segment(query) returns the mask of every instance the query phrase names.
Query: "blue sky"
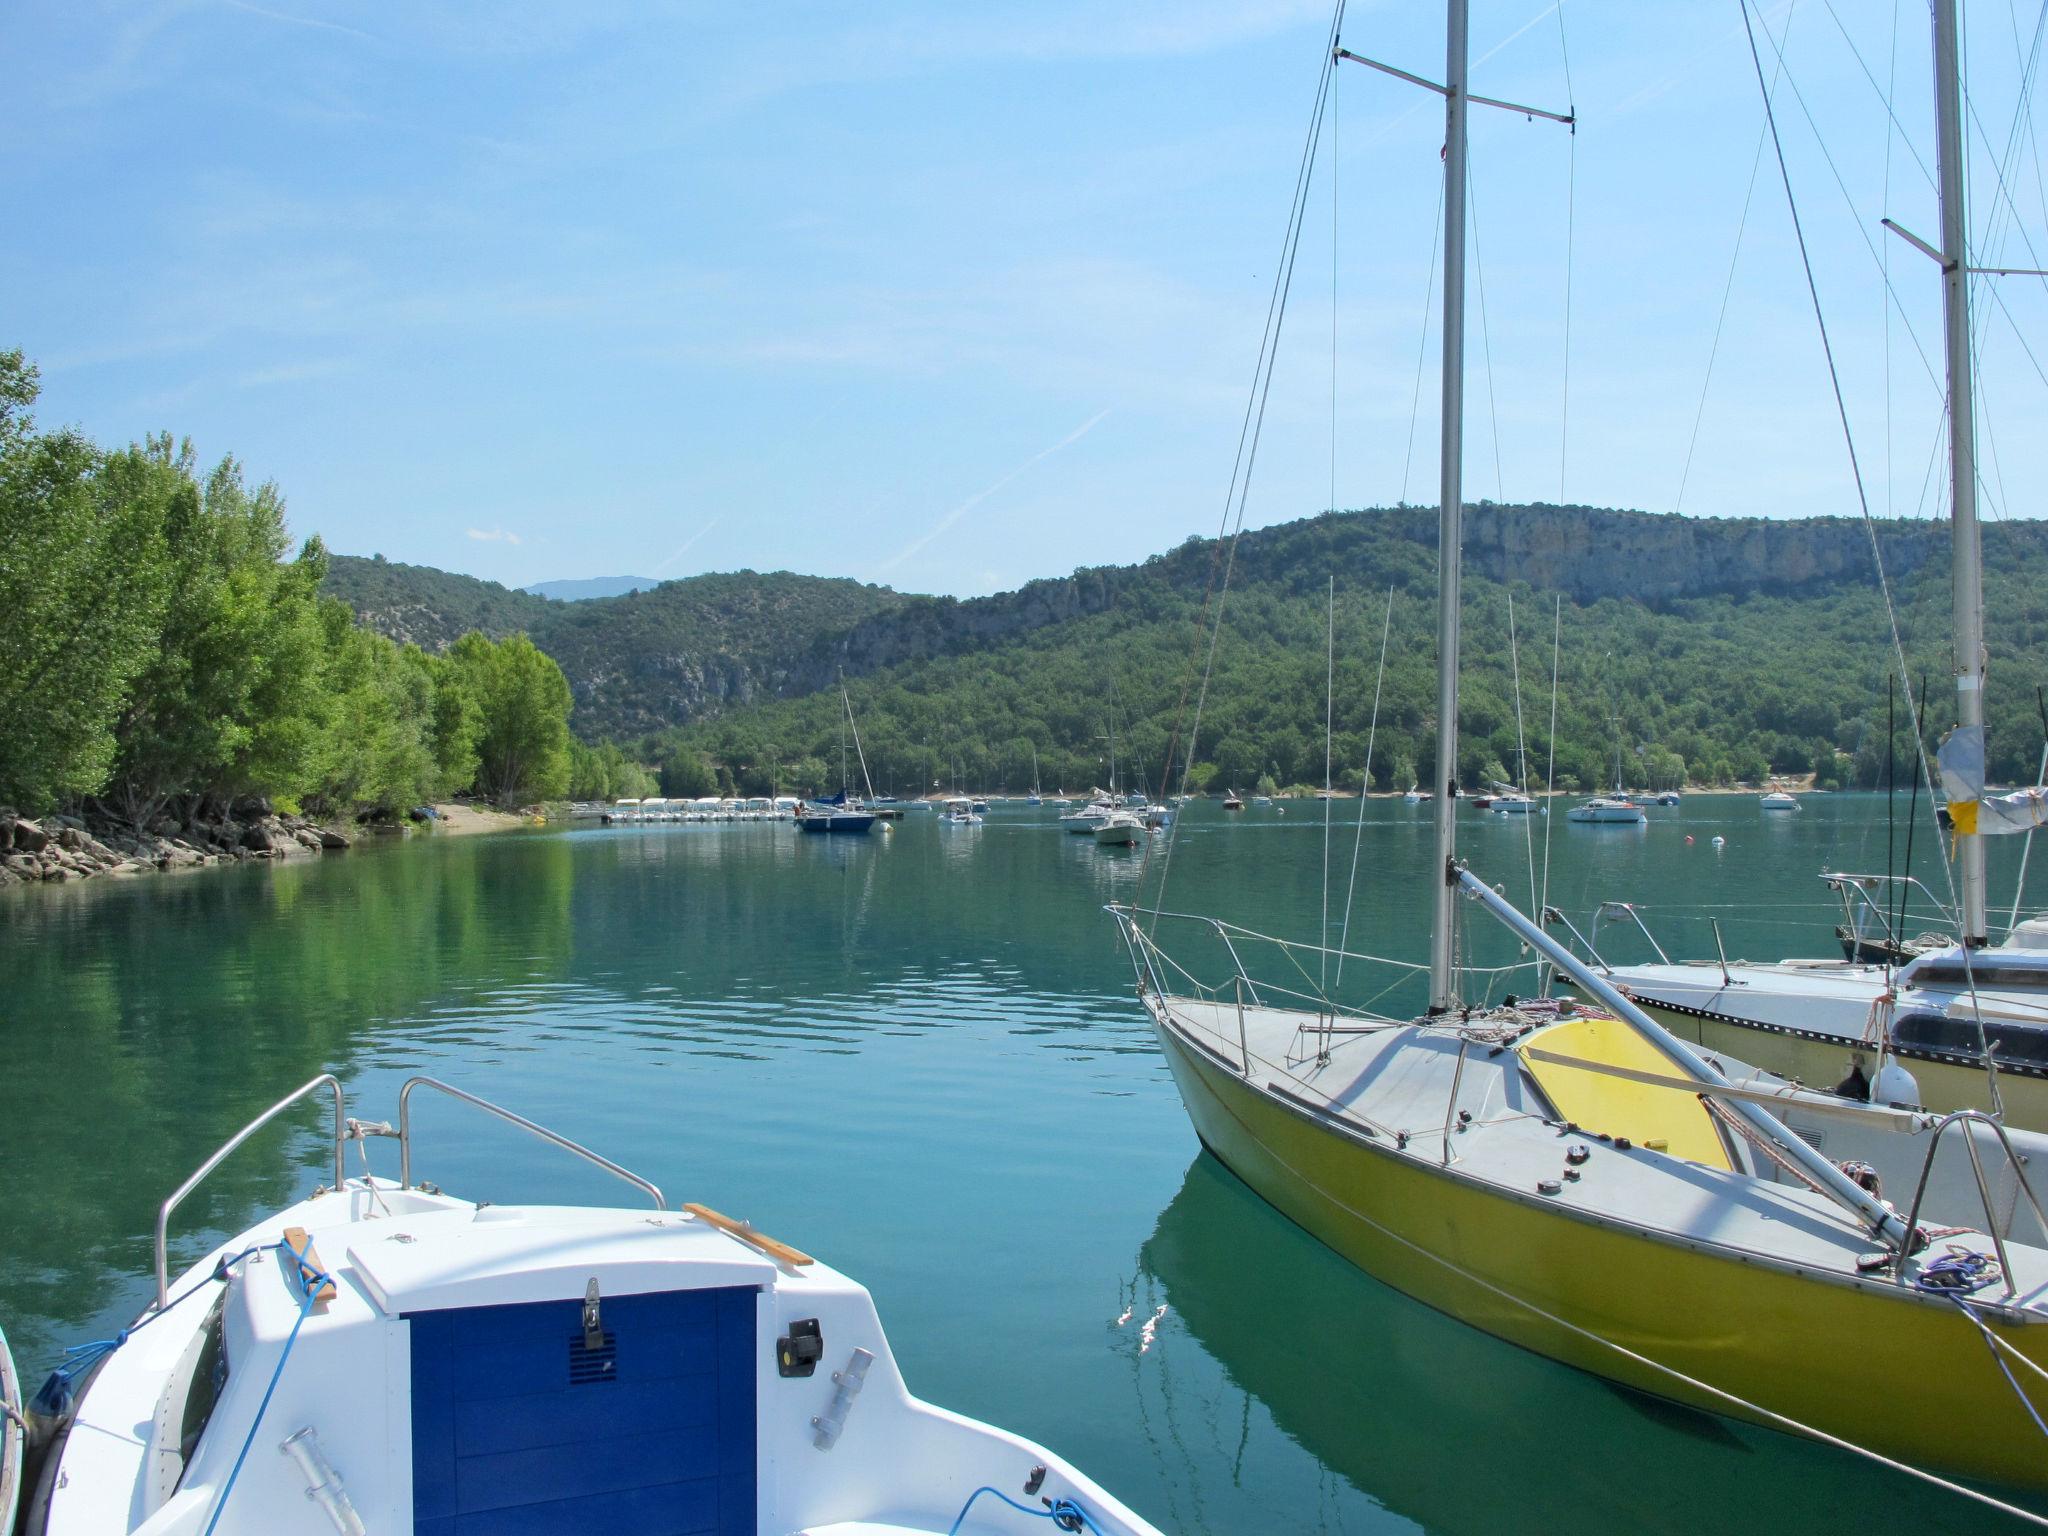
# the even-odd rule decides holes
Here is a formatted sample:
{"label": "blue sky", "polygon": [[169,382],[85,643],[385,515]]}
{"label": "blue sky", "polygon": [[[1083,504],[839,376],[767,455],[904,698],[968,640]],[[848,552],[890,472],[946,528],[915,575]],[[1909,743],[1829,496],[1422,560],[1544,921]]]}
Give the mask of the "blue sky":
{"label": "blue sky", "polygon": [[[516,584],[558,577],[778,567],[969,595],[1100,561],[1136,559],[1217,526],[1329,13],[1318,3],[734,6],[79,0],[0,13],[0,345],[22,345],[44,370],[42,418],[120,442],[166,427],[281,483],[299,533]],[[1857,505],[1774,161],[1766,147],[1728,286],[1763,116],[1737,4],[1565,2],[1576,135],[1497,112],[1476,120],[1467,494],[1734,515],[1853,514]],[[1330,502],[1334,336],[1337,503],[1435,500],[1435,323],[1423,332],[1440,174],[1441,107],[1410,86],[1347,65],[1304,236],[1248,521],[1308,515]],[[1936,236],[1925,5],[1778,0],[1760,14],[1785,45],[1779,116],[1874,505],[1924,517],[1939,511],[1939,294],[1933,265],[1877,227],[1882,214]],[[2014,110],[2039,11],[1983,0],[1970,12],[1974,223],[1983,260],[2048,266],[2036,130]],[[1992,514],[2034,516],[2047,474],[2048,284],[2006,277],[1979,304]],[[1475,90],[1546,106],[1568,100],[1557,12],[1532,0],[1474,5]],[[1353,5],[1345,44],[1433,77],[1442,74],[1442,18],[1427,5]],[[1563,449],[1567,176],[1574,176],[1568,435]],[[1728,315],[1700,410],[1724,287]]]}

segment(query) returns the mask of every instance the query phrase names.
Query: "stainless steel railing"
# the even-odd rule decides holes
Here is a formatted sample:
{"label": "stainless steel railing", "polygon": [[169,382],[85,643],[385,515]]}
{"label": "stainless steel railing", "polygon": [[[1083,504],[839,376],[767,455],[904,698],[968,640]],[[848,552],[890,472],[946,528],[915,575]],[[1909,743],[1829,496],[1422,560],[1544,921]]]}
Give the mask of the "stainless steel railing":
{"label": "stainless steel railing", "polygon": [[[250,1121],[216,1151],[159,1206],[155,1229],[156,1306],[162,1308],[168,1301],[168,1233],[170,1218],[181,1203],[231,1154],[278,1115],[324,1087],[334,1096],[332,1146],[335,1189],[345,1184],[344,1148],[349,1135],[392,1134],[388,1127],[358,1126],[347,1118],[343,1088],[335,1075],[325,1072],[291,1092]],[[652,1182],[572,1140],[485,1099],[427,1076],[416,1076],[403,1083],[399,1096],[400,1186],[412,1187],[410,1101],[414,1089],[425,1086],[471,1105],[581,1159],[648,1194],[657,1209],[668,1209],[662,1190]]]}
{"label": "stainless steel railing", "polygon": [[1976,1109],[1964,1109],[1944,1115],[1935,1126],[1905,1226],[1910,1240],[1900,1243],[1893,1267],[1894,1280],[1904,1282],[1906,1264],[1915,1251],[1909,1235],[1917,1232],[1922,1203],[1943,1138],[1952,1125],[1963,1124],[1962,1138],[1985,1213],[1986,1231],[1991,1238],[2000,1264],[2007,1300],[2016,1294],[2017,1287],[1979,1147],[1969,1128],[1980,1123],[1992,1129],[2012,1169],[2020,1192],[2025,1196],[2042,1228],[2048,1231],[2048,1218],[2026,1175],[2024,1161],[2015,1150],[1999,1120]]}
{"label": "stainless steel railing", "polygon": [[412,1187],[410,1105],[414,1089],[427,1086],[506,1122],[605,1171],[649,1195],[657,1209],[668,1210],[663,1193],[657,1185],[576,1142],[492,1102],[430,1077],[414,1076],[402,1085],[399,1096],[400,1186]]}
{"label": "stainless steel railing", "polygon": [[334,1074],[324,1073],[301,1086],[253,1119],[216,1151],[160,1205],[155,1228],[155,1272],[157,1292],[156,1304],[160,1309],[168,1302],[168,1257],[167,1236],[170,1217],[180,1203],[231,1154],[274,1117],[324,1086],[332,1091],[334,1107],[333,1151],[335,1186],[339,1189],[344,1179],[345,1102],[342,1086]]}

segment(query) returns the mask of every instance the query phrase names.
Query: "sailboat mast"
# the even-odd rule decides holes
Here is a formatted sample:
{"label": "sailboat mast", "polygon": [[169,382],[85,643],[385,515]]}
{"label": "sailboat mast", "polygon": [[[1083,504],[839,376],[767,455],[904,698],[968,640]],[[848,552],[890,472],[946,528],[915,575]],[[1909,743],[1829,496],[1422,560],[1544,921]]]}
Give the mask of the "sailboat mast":
{"label": "sailboat mast", "polygon": [[1460,619],[1465,288],[1465,247],[1468,0],[1449,0],[1447,10],[1446,119],[1444,161],[1444,280],[1441,371],[1442,379],[1439,555],[1439,675],[1436,810],[1436,858],[1430,968],[1430,1001],[1432,1009],[1449,1009],[1458,1003],[1453,937],[1457,892],[1455,884]]}
{"label": "sailboat mast", "polygon": [[[1956,0],[1933,0],[1933,21],[1946,356],[1950,422],[1953,612],[1958,727],[1983,728],[1985,668],[1981,550],[1977,508],[1969,310],[1964,146],[1962,138],[1959,63],[1960,43]],[[1957,837],[1964,944],[1981,945],[1987,941],[1986,868],[1982,836]]]}

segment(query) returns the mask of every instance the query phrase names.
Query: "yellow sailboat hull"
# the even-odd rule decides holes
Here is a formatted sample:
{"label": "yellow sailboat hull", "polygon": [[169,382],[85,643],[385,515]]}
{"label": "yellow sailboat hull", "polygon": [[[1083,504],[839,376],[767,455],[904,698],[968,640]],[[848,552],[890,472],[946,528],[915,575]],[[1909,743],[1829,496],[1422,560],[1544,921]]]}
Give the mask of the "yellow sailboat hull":
{"label": "yellow sailboat hull", "polygon": [[[2048,1489],[2048,1444],[2001,1373],[1974,1324],[1951,1303],[1898,1290],[1885,1283],[1818,1276],[1572,1212],[1358,1137],[1249,1083],[1161,1024],[1157,1030],[1196,1132],[1216,1156],[1270,1203],[1365,1272],[1450,1316],[1545,1356],[1664,1398],[1766,1424],[1771,1421],[1687,1382],[1700,1382],[1824,1432],[1915,1466],[2019,1488]],[[2048,1363],[2048,1329],[1992,1324],[2002,1337],[2036,1363]]]}

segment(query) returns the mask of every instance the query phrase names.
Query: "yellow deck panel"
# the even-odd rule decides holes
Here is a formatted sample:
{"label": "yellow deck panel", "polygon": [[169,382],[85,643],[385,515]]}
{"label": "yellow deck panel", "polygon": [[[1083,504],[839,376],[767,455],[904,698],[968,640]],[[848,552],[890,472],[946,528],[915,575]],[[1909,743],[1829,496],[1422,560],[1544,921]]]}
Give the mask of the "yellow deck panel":
{"label": "yellow deck panel", "polygon": [[[1645,1084],[1523,1055],[1523,1062],[1562,1117],[1589,1131],[1628,1138],[1641,1146],[1661,1142],[1669,1153],[1719,1170],[1733,1167],[1720,1130],[1696,1093]],[[1545,1027],[1522,1042],[1561,1057],[1673,1076],[1679,1070],[1664,1054],[1625,1023],[1607,1016],[1585,1015]]]}

